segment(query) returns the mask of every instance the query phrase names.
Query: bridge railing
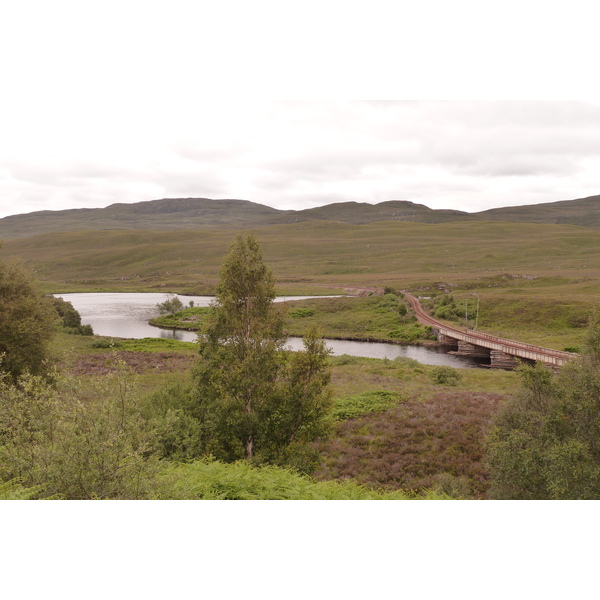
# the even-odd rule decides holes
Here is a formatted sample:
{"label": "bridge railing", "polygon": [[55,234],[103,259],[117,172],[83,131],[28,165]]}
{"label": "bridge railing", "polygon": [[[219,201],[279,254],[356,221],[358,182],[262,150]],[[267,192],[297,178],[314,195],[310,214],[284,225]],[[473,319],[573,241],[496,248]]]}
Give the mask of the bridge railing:
{"label": "bridge railing", "polygon": [[420,305],[418,298],[406,293],[413,306],[429,323],[433,327],[441,331],[446,330],[448,337],[461,336],[456,339],[460,339],[464,336],[466,336],[487,341],[494,344],[503,345],[513,348],[531,351],[531,352],[545,355],[567,360],[577,356],[577,354],[569,352],[546,348],[489,334],[471,330],[460,330],[443,324],[432,317],[425,312]]}
{"label": "bridge railing", "polygon": [[508,339],[480,332],[469,330],[465,330],[467,334],[477,338],[485,339],[490,341],[499,342],[511,347],[521,348],[535,352],[542,352],[546,354],[560,357],[571,358],[577,355],[574,353],[546,348],[518,341]]}

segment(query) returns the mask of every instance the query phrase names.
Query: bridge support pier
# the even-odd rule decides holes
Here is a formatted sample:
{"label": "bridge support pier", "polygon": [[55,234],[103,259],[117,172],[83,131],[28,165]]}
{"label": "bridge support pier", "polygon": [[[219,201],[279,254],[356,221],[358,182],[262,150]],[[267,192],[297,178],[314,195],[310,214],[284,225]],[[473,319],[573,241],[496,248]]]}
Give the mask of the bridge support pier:
{"label": "bridge support pier", "polygon": [[436,332],[438,344],[443,345],[452,346],[456,347],[457,345],[457,340],[448,336],[445,335],[438,332]]}
{"label": "bridge support pier", "polygon": [[493,368],[497,368],[509,370],[512,370],[520,364],[517,358],[511,355],[505,353],[499,350],[492,349],[490,352],[490,366]]}
{"label": "bridge support pier", "polygon": [[490,350],[484,347],[475,345],[458,339],[458,353],[466,355],[482,357],[490,357]]}

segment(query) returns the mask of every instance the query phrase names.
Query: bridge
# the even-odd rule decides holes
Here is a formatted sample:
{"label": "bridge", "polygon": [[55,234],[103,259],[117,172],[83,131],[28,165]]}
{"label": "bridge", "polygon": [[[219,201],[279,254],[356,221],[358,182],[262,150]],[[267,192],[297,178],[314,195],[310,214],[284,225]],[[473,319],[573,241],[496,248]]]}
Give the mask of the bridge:
{"label": "bridge", "polygon": [[431,326],[440,344],[457,347],[455,354],[489,358],[491,367],[507,369],[512,369],[522,362],[531,364],[537,361],[543,362],[557,371],[577,354],[545,348],[467,329],[460,329],[446,325],[427,314],[421,306],[418,299],[407,292],[403,292],[411,304],[417,318],[423,324]]}

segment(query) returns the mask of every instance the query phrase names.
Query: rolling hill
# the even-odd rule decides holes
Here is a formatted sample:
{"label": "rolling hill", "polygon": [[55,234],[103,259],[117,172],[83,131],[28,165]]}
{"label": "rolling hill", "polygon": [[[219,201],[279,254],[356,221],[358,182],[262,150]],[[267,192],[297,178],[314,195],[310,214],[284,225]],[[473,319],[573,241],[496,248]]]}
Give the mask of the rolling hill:
{"label": "rolling hill", "polygon": [[0,239],[12,239],[52,233],[92,230],[188,230],[201,228],[234,227],[263,222],[286,212],[263,205],[247,201],[230,199],[222,200],[214,200],[202,198],[175,198],[141,202],[130,204],[117,203],[104,208],[43,211],[11,216],[0,219]]}
{"label": "rolling hill", "polygon": [[15,239],[50,233],[98,230],[158,230],[162,231],[231,228],[250,228],[315,221],[331,221],[357,225],[388,221],[396,221],[432,224],[465,221],[507,221],[511,222],[571,225],[600,229],[600,195],[587,198],[532,205],[499,208],[473,213],[447,209],[432,209],[424,205],[411,202],[394,200],[375,204],[352,202],[337,203],[303,210],[281,210],[249,201],[230,199],[182,198],[162,199],[129,204],[117,203],[104,208],[42,211],[0,218],[0,239]]}

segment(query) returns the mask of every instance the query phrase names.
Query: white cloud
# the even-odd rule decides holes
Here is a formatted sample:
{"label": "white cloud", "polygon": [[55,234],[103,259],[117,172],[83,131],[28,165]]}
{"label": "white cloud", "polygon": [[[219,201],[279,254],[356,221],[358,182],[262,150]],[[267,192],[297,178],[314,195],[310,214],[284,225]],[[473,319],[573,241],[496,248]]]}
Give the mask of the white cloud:
{"label": "white cloud", "polygon": [[[585,98],[588,88],[574,86],[574,73],[585,73],[585,81],[593,80],[584,60],[595,21],[583,21],[569,47],[564,30],[557,45],[556,30],[573,19],[545,6],[543,18],[524,3],[505,2],[492,16],[499,30],[492,29],[489,11],[476,2],[416,3],[392,13],[390,1],[374,0],[368,4],[306,1],[296,12],[269,1],[202,3],[173,0],[169,5],[131,0],[92,2],[20,0],[6,10],[0,28],[3,85],[0,120],[0,216],[34,210],[100,206],[178,196],[241,198],[283,208],[302,208],[330,202],[408,199],[436,208],[476,210],[502,205],[569,199],[598,193],[597,164],[600,141],[600,102],[561,100],[565,91]],[[542,82],[540,98],[545,98],[551,81],[559,99],[530,101],[533,80]],[[513,97],[514,101],[465,100],[465,98]],[[376,100],[344,101],[340,97],[374,97]],[[456,97],[449,101],[425,101],[418,98]],[[568,62],[568,47],[576,50],[577,60]]]}
{"label": "white cloud", "polygon": [[[132,120],[91,121],[80,127],[66,128],[63,122],[38,120],[25,138],[13,135],[14,144],[2,146],[3,176],[0,180],[1,197],[17,199],[27,210],[98,206],[164,197],[187,196],[246,199],[283,208],[304,208],[320,203],[347,201],[378,202],[393,199],[408,199],[436,208],[479,210],[494,206],[566,199],[598,193],[594,172],[600,146],[600,106],[592,103],[384,102],[305,102],[230,103],[197,105],[195,114],[179,114],[152,128],[144,115]],[[5,215],[15,211],[14,199],[1,207]]]}

